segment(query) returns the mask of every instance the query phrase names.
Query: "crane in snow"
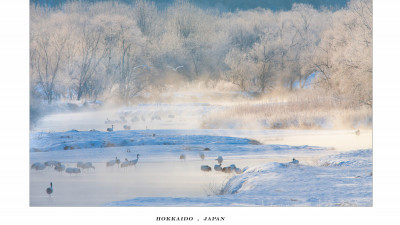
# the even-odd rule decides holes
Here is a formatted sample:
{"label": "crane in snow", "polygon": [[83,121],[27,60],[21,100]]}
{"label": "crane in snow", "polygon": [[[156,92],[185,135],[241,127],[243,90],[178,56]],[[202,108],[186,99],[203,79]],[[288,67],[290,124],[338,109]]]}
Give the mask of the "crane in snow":
{"label": "crane in snow", "polygon": [[217,160],[219,164],[222,164],[223,158],[222,156],[218,156],[218,158],[214,160]]}
{"label": "crane in snow", "polygon": [[139,158],[139,154],[137,154],[137,159],[129,161],[130,165],[132,165],[136,166],[137,163]]}
{"label": "crane in snow", "polygon": [[217,171],[222,171],[222,169],[221,164],[217,164],[214,166],[214,170]]}
{"label": "crane in snow", "polygon": [[51,196],[51,195],[53,192],[52,182],[50,182],[50,188],[49,186],[46,190],[46,193],[49,194],[50,198]]}
{"label": "crane in snow", "polygon": [[112,124],[112,128],[107,128],[108,133],[109,132],[112,132],[113,130],[113,126]]}
{"label": "crane in snow", "polygon": [[206,165],[201,165],[201,170],[205,172],[208,172],[212,170],[210,166]]}
{"label": "crane in snow", "polygon": [[204,160],[205,158],[205,154],[203,153],[201,153],[199,154],[201,159]]}

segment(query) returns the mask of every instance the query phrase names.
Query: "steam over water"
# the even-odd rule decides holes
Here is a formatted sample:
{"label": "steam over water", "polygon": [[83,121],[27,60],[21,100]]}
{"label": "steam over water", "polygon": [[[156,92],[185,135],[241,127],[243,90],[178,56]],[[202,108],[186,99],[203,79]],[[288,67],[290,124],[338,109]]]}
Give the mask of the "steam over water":
{"label": "steam over water", "polygon": [[197,129],[201,127],[202,118],[207,114],[211,112],[223,109],[223,107],[204,103],[184,103],[182,104],[143,104],[131,107],[114,109],[106,109],[95,111],[68,113],[51,114],[39,120],[32,131],[35,132],[61,132],[75,129],[81,131],[87,131],[93,129],[101,131],[105,131],[113,125],[115,130],[124,130],[123,125],[129,125],[132,130],[157,129]]}
{"label": "steam over water", "polygon": [[[94,170],[85,170],[77,175],[69,175],[64,172],[60,173],[49,167],[42,171],[30,170],[30,206],[101,206],[109,202],[126,200],[138,197],[205,197],[209,195],[213,195],[217,188],[221,188],[234,174],[228,174],[212,171],[207,173],[200,170],[201,165],[208,165],[212,167],[217,163],[214,156],[210,156],[215,148],[211,147],[210,153],[206,152],[206,158],[203,162],[198,156],[179,161],[179,154],[172,160],[154,155],[154,160],[150,154],[139,160],[138,166],[125,168],[106,167],[106,160],[93,160]],[[234,164],[240,168],[249,167],[269,162],[289,162],[295,156],[302,164],[315,165],[319,158],[325,155],[343,151],[372,148],[372,131],[362,130],[359,136],[355,134],[353,130],[234,130],[207,130],[199,129],[202,116],[208,112],[219,108],[206,104],[194,106],[189,113],[183,109],[166,110],[151,106],[154,111],[148,111],[135,108],[132,113],[125,113],[127,122],[135,130],[154,129],[149,131],[157,133],[157,129],[163,129],[165,133],[185,134],[181,129],[188,129],[187,132],[195,135],[226,136],[252,139],[266,145],[301,146],[318,146],[325,147],[329,150],[310,154],[291,153],[287,154],[259,155],[243,152],[232,157],[226,157],[222,165],[227,166]],[[105,121],[118,119],[122,111],[97,111],[50,115],[41,120],[33,132],[62,132],[74,129],[81,131],[87,131],[91,129],[103,131],[112,126]],[[76,167],[76,160],[71,160],[68,156],[89,151],[89,149],[76,149],[68,152],[62,150],[51,152],[31,152],[31,164],[35,161],[58,160],[68,167]],[[52,181],[54,191],[50,198],[45,191],[49,186]],[[144,154],[148,148],[145,146],[133,147],[134,151],[141,149]],[[115,123],[114,130],[122,130],[123,123]],[[238,145],[228,143],[224,148],[237,149]],[[140,120],[131,120],[136,117]],[[180,135],[176,135],[177,141]],[[161,144],[159,148],[165,148]],[[120,156],[121,161],[125,160]]]}

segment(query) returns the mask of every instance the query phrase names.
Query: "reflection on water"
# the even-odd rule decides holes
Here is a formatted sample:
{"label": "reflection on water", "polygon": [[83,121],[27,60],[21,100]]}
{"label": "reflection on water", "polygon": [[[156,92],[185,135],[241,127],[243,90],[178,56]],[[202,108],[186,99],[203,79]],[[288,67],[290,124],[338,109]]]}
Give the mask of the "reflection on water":
{"label": "reflection on water", "polygon": [[[209,172],[203,172],[199,169],[201,165],[208,165],[212,167],[216,164],[216,160],[205,160],[203,161],[173,162],[153,163],[155,162],[142,162],[136,167],[125,168],[111,167],[106,167],[104,163],[94,163],[96,170],[85,171],[77,175],[69,175],[65,173],[59,173],[48,167],[43,171],[30,171],[30,206],[100,206],[107,202],[125,200],[137,197],[202,197],[212,193],[210,188],[223,186],[233,174],[227,174],[213,171]],[[276,161],[281,162],[288,162],[291,158],[269,158],[267,159],[249,159],[227,160],[223,163],[227,165],[234,164],[238,167],[252,166],[268,162]],[[51,181],[52,182],[54,191],[50,198],[45,191]],[[75,163],[67,163],[67,166],[75,167]]]}

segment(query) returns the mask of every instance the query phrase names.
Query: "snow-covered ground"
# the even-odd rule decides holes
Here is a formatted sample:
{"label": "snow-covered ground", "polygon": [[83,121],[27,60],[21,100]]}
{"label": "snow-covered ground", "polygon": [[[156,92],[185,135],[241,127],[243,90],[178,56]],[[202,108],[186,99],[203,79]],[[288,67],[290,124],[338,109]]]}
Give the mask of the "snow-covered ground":
{"label": "snow-covered ground", "polygon": [[243,174],[234,176],[230,179],[224,187],[224,195],[219,195],[204,197],[191,198],[183,197],[178,198],[168,197],[142,197],[109,203],[105,206],[218,206],[372,206],[372,150],[360,150],[326,157],[319,160],[318,164],[311,165],[307,163],[297,165],[289,163],[282,163],[272,162],[250,167]]}
{"label": "snow-covered ground", "polygon": [[[96,170],[84,170],[79,174],[70,175],[63,172],[59,173],[49,166],[42,170],[30,170],[30,205],[35,206],[372,206],[372,131],[362,130],[359,136],[352,130],[240,130],[200,129],[199,118],[214,110],[220,110],[221,106],[195,103],[170,105],[166,104],[137,106],[106,113],[102,112],[82,112],[73,114],[53,115],[44,118],[30,135],[30,164],[38,162],[42,163],[52,160],[58,161],[67,167],[76,167],[77,161],[92,162]],[[241,174],[216,172],[214,168],[217,156],[223,156],[222,167],[233,164],[246,171]],[[122,161],[136,159],[136,154],[140,154],[138,164],[127,168],[106,167],[106,162],[118,158]],[[50,198],[44,191],[53,182],[54,192]],[[210,172],[204,172],[199,169],[203,165],[208,165],[214,169]],[[116,125],[113,132],[104,131],[112,124]],[[298,165],[290,163],[293,157],[300,161]],[[131,125],[132,130],[123,130],[123,125]],[[204,161],[199,157],[202,152],[205,156]],[[181,154],[186,156],[185,160],[180,159]]]}

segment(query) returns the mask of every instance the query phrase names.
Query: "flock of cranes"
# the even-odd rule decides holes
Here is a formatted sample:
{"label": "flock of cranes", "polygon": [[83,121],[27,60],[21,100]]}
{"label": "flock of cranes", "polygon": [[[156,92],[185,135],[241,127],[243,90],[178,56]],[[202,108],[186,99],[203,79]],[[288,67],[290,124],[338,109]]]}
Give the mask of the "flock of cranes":
{"label": "flock of cranes", "polygon": [[[58,161],[51,160],[43,163],[38,162],[31,164],[31,170],[43,170],[48,167],[52,168],[60,173],[64,171],[70,175],[74,174],[78,174],[85,170],[96,169],[91,162],[85,162],[79,161],[76,163],[76,167],[67,167]],[[218,156],[215,160],[218,162],[214,166],[214,171],[218,172],[229,173],[234,173],[239,174],[243,173],[246,169],[237,168],[235,164],[228,166],[222,167],[223,160],[224,160],[222,156]],[[125,161],[121,162],[121,160],[116,157],[112,160],[106,162],[106,167],[112,167],[116,165],[121,168],[126,168],[132,166],[136,166],[138,162],[140,153],[136,155],[137,158],[133,160],[129,160],[125,157]],[[201,165],[200,170],[204,172],[208,172],[212,171],[212,167],[208,165]],[[53,184],[54,183],[50,182],[50,187],[46,188],[46,192],[50,197],[53,192]],[[298,165],[300,161],[293,158],[289,164]],[[178,158],[182,161],[186,160],[186,154],[181,154]],[[205,158],[205,155],[202,151],[198,154],[203,162]],[[114,128],[113,124],[112,127],[107,129],[108,132],[113,132]],[[356,130],[356,135],[360,134],[360,130]],[[130,129],[130,127],[123,127],[126,129]],[[127,151],[129,153],[131,152],[128,148]],[[206,150],[210,150],[209,148],[205,148]],[[155,136],[155,134],[152,135]]]}
{"label": "flock of cranes", "polygon": [[[79,161],[76,163],[76,167],[67,167],[60,162],[52,160],[42,163],[38,162],[31,164],[31,170],[43,170],[49,167],[60,173],[64,171],[70,175],[74,174],[78,174],[85,170],[89,171],[91,169],[95,170],[95,168],[91,162],[85,162]],[[224,160],[222,156],[218,156],[215,160],[218,162],[214,166],[214,171],[218,172],[242,174],[246,169],[237,168],[235,164],[228,166],[222,167],[223,160]],[[125,161],[121,162],[121,160],[116,157],[112,160],[106,162],[106,167],[112,167],[116,165],[121,168],[126,168],[132,166],[136,166],[138,162],[140,153],[136,155],[137,158],[133,160],[129,160],[125,157]],[[208,165],[201,165],[200,170],[204,172],[208,172],[212,171],[212,167]],[[46,192],[50,197],[53,192],[53,184],[54,183],[50,182],[50,187],[46,188]],[[289,164],[299,165],[299,160],[293,158]],[[206,157],[204,153],[200,151],[199,156],[203,162]],[[186,160],[186,154],[181,154],[178,158],[182,161]],[[107,128],[108,132],[114,132],[114,125],[112,125],[111,128]],[[130,126],[124,125],[124,130],[130,130]],[[360,131],[358,130],[354,133],[358,136],[360,135]],[[209,151],[209,148],[204,148],[203,151]],[[171,68],[176,70],[182,67],[178,67],[176,68]],[[156,136],[153,132],[152,137]],[[128,148],[127,151],[129,153],[131,152]]]}
{"label": "flock of cranes", "polygon": [[[91,162],[85,162],[79,161],[76,163],[76,167],[67,167],[60,162],[52,160],[42,163],[38,162],[31,164],[31,170],[43,170],[49,167],[60,173],[64,171],[68,174],[78,174],[85,170],[89,171],[91,169],[95,170],[95,168]],[[246,169],[237,168],[235,164],[228,166],[223,167],[222,164],[224,160],[222,156],[218,156],[215,160],[218,162],[214,166],[214,171],[218,172],[227,173],[231,173],[242,174]],[[127,168],[132,166],[136,166],[138,162],[140,154],[136,154],[136,159],[132,160],[125,159],[122,163],[121,160],[116,157],[112,160],[106,162],[106,167],[112,167],[116,165],[121,168]],[[201,165],[200,170],[204,172],[208,172],[212,171],[212,167],[208,165]],[[46,188],[46,192],[50,197],[53,192],[53,184],[54,183],[50,182],[50,187]],[[298,165],[299,161],[294,158],[287,164]],[[180,154],[179,158],[182,162],[186,160],[186,154]],[[203,152],[199,152],[199,156],[203,162],[206,156]],[[114,128],[112,124],[112,127],[107,129],[108,132],[112,132]],[[359,130],[357,130],[355,135],[359,135]],[[129,153],[131,152],[128,148],[127,151]],[[209,151],[209,148],[203,149]],[[152,135],[155,136],[155,134]]]}
{"label": "flock of cranes", "polygon": [[[242,169],[235,166],[237,165],[233,164],[229,165],[231,166],[222,167],[223,158],[222,156],[218,156],[216,160],[217,160],[218,164],[214,165],[214,171],[218,172],[231,173],[242,174],[244,171],[245,173],[246,168]],[[212,168],[210,166],[206,165],[201,165],[200,169],[202,170],[200,171],[208,172],[212,171]],[[286,165],[294,165],[298,166],[300,161],[294,158]],[[204,160],[204,153],[200,154],[202,160]]]}
{"label": "flock of cranes", "polygon": [[[76,174],[81,173],[81,170],[87,169],[87,170],[91,169],[95,170],[95,168],[92,163],[93,162],[86,162],[78,161],[76,165],[78,166],[76,167],[70,167],[66,168],[65,165],[61,164],[61,162],[52,160],[51,161],[47,161],[43,163],[37,162],[32,164],[31,166],[31,170],[43,170],[47,168],[47,167],[52,168],[57,171],[61,172],[65,171],[65,173],[70,174]],[[120,161],[116,156],[113,160],[106,162],[106,166],[108,167],[121,164],[121,168],[132,166],[136,166],[138,162],[139,158],[139,154],[137,154],[137,158],[134,160],[129,161],[126,157],[125,161],[121,163]],[[51,194],[53,193],[53,184],[54,183],[50,182],[50,187],[46,188],[46,192],[51,198]]]}
{"label": "flock of cranes", "polygon": [[[214,170],[217,172],[231,173],[235,172],[236,174],[240,174],[244,172],[245,171],[237,167],[236,166],[235,164],[231,164],[231,165],[226,167],[222,167],[223,158],[222,156],[218,156],[216,160],[217,160],[218,164],[214,165]],[[210,166],[206,165],[201,165],[201,171],[208,172],[212,171],[212,169]],[[202,158],[203,160],[203,157]]]}
{"label": "flock of cranes", "polygon": [[52,160],[51,161],[47,161],[43,163],[39,162],[33,163],[31,166],[31,170],[37,170],[37,171],[46,169],[47,168],[52,168],[56,171],[61,173],[62,172],[64,171],[69,174],[76,174],[81,173],[81,169],[88,169],[92,168],[95,169],[91,162],[85,162],[87,163],[79,162],[77,163],[77,167],[67,167],[60,162]]}
{"label": "flock of cranes", "polygon": [[[79,161],[76,163],[76,167],[67,167],[60,162],[58,161],[50,160],[52,161],[47,161],[43,163],[39,162],[36,162],[31,165],[31,170],[35,170],[38,171],[43,170],[47,168],[53,168],[55,171],[62,172],[64,171],[69,174],[76,174],[81,173],[81,171],[85,170],[89,171],[91,169],[95,170],[95,168],[92,163],[93,162],[85,162]],[[126,157],[124,162],[120,163],[122,162],[116,156],[115,159],[106,162],[106,167],[111,167],[115,165],[119,165],[121,164],[121,167],[134,166],[138,163],[139,158],[139,154],[137,154],[137,158],[134,160],[129,161]]]}
{"label": "flock of cranes", "polygon": [[[48,167],[53,168],[55,171],[62,172],[64,171],[69,174],[76,174],[81,173],[81,171],[85,170],[89,171],[91,169],[95,170],[95,168],[91,162],[85,162],[79,161],[76,163],[76,167],[67,167],[58,161],[50,160],[52,161],[47,161],[43,163],[39,162],[33,163],[31,166],[31,170],[43,170]],[[132,160],[128,160],[126,157],[123,162],[117,157],[114,159],[106,162],[106,167],[112,167],[116,165],[119,167],[124,168],[131,166],[136,166],[138,162],[140,154],[136,154],[136,159]],[[223,157],[219,155],[215,160],[219,163],[214,166],[215,171],[229,172],[233,172],[240,173],[241,169],[238,168],[233,164],[228,167],[222,167]],[[212,171],[211,167],[202,164],[201,169],[203,171]],[[186,159],[186,154],[181,154],[178,159],[185,161]],[[199,153],[201,160],[205,159],[205,153]],[[129,148],[126,152],[130,152]]]}
{"label": "flock of cranes", "polygon": [[[66,170],[64,165],[57,161],[47,161],[44,163],[36,163],[32,164],[31,169],[42,170],[47,167],[54,167],[55,170],[61,172],[65,169],[66,174],[67,173],[71,174],[75,173],[76,174],[81,173],[81,169],[87,169],[87,170],[91,169],[95,170],[95,168],[91,162],[80,162],[82,161],[77,162],[77,167],[73,168],[69,167]],[[232,165],[226,167],[222,167],[223,157],[219,156],[215,159],[218,164],[214,165],[214,170],[217,172],[230,173],[234,173],[239,174],[243,173],[246,169],[242,169],[238,168],[235,164],[230,164]],[[115,165],[120,165],[121,168],[131,167],[129,166],[135,166],[138,162],[140,154],[136,154],[137,158],[134,160],[128,160],[127,158],[121,163],[120,159],[116,158],[105,163],[108,168]],[[208,172],[213,171],[211,167],[207,165],[201,165],[200,169],[204,172]],[[53,191],[53,184],[54,183],[50,182],[50,187],[46,188],[46,192],[50,198]],[[299,165],[299,160],[293,158],[289,164]],[[199,153],[200,157],[203,161],[205,157],[204,153]],[[186,159],[186,156],[184,154],[180,154],[180,159]]]}
{"label": "flock of cranes", "polygon": [[[244,172],[244,170],[237,168],[235,164],[231,164],[231,165],[226,167],[222,167],[223,158],[222,156],[218,156],[215,160],[219,163],[215,165],[214,166],[214,170],[217,172],[231,173],[235,172],[236,174],[240,174]],[[200,170],[205,172],[209,172],[213,170],[212,169],[210,166],[206,165],[201,165]],[[185,154],[181,154],[179,158],[180,158],[181,161],[185,161],[186,160],[186,156]],[[205,154],[201,152],[199,155],[202,161],[203,160],[205,159]]]}
{"label": "flock of cranes", "polygon": [[[81,173],[81,169],[83,170],[87,169],[87,170],[91,169],[95,170],[95,168],[91,162],[86,162],[78,161],[76,165],[78,167],[72,167],[64,168],[66,166],[57,161],[51,160],[52,161],[47,161],[43,163],[37,162],[32,164],[31,167],[32,170],[43,170],[47,167],[53,168],[57,171],[60,172],[64,171],[69,174],[76,174]],[[129,160],[125,157],[125,161],[121,162],[121,160],[116,157],[112,160],[106,162],[106,167],[112,167],[118,164],[118,167],[125,168],[132,166],[136,166],[138,162],[140,154],[135,155],[137,158],[133,160]],[[236,172],[234,173],[239,174],[244,171],[238,168],[233,164],[228,167],[222,167],[221,165],[223,161],[223,156],[218,156],[215,160],[219,163],[214,166],[214,170],[218,172],[222,172],[229,173]],[[46,188],[46,192],[50,198],[53,191],[53,184],[54,183],[50,182],[50,187]],[[212,171],[211,167],[207,165],[201,165],[201,171],[208,172]],[[181,161],[186,159],[186,154],[181,154],[180,157]],[[205,153],[199,153],[201,160],[205,159]]]}

